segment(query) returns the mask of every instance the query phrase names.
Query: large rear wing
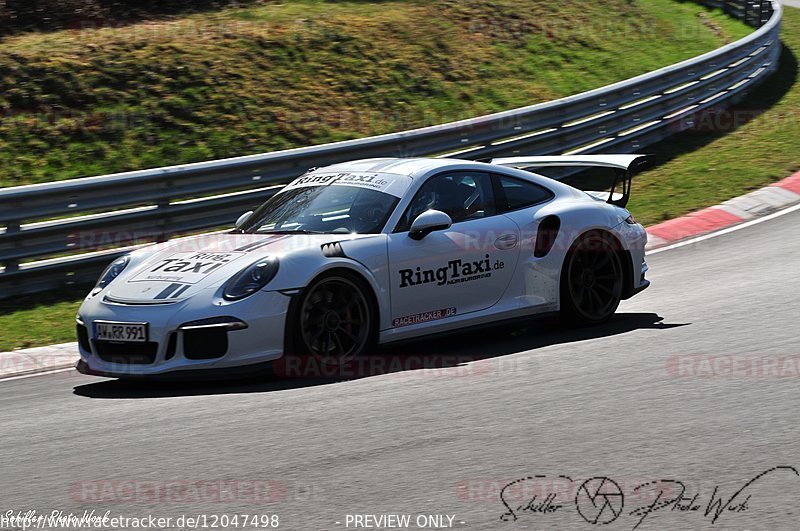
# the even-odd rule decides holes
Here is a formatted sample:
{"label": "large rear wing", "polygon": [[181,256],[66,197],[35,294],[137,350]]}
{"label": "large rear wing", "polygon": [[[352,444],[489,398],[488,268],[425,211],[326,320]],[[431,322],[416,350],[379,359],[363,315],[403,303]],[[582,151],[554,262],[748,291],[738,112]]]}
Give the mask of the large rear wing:
{"label": "large rear wing", "polygon": [[[612,155],[573,155],[518,157],[492,159],[489,163],[525,170],[547,167],[584,168],[598,167],[615,169],[615,176],[607,202],[624,208],[629,203],[632,178],[636,174],[653,166],[655,161],[654,155],[631,154],[616,154]],[[616,192],[617,186],[621,186],[621,193]]]}

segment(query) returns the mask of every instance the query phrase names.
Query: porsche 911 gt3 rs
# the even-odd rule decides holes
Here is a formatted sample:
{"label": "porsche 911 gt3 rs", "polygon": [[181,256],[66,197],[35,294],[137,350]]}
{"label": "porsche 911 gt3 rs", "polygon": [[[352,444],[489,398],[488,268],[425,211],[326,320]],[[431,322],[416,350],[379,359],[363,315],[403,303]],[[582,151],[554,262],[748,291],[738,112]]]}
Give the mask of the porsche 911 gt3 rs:
{"label": "porsche 911 gt3 rs", "polygon": [[[343,363],[369,351],[372,346],[507,319],[557,312],[578,325],[602,324],[614,314],[620,302],[647,288],[645,254],[646,233],[626,209],[632,175],[649,164],[652,158],[641,154],[498,158],[487,163],[450,159],[369,159],[310,170],[286,186],[256,210],[242,215],[232,231],[195,236],[143,247],[113,261],[82,304],[77,319],[81,372],[118,377],[153,376],[185,371],[243,367],[272,362],[286,355],[315,356],[327,363]],[[549,167],[610,168],[617,173],[610,193],[585,192],[529,170]]]}

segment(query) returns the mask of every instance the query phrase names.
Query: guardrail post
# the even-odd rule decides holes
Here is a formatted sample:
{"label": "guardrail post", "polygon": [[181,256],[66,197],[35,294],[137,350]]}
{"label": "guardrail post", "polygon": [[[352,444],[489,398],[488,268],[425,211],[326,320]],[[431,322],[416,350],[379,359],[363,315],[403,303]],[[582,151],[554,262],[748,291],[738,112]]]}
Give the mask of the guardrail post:
{"label": "guardrail post", "polygon": [[761,7],[761,0],[753,0],[751,3],[751,7],[752,13],[751,17],[752,21],[752,25],[756,28],[759,28],[761,25],[761,17],[760,13]]}
{"label": "guardrail post", "polygon": [[173,178],[167,178],[162,184],[163,194],[158,200],[156,204],[157,208],[160,213],[159,217],[158,230],[156,237],[156,242],[161,244],[169,240],[169,231],[172,220],[169,215],[170,205],[172,198],[171,190],[173,186]]}
{"label": "guardrail post", "polygon": [[723,0],[722,4],[722,8],[724,13],[730,16],[733,16],[735,11],[731,6],[729,1],[727,0]]}
{"label": "guardrail post", "polygon": [[171,220],[170,220],[168,211],[170,206],[170,199],[162,199],[157,202],[157,207],[158,211],[163,213],[159,217],[158,229],[156,235],[156,243],[165,243],[168,239],[168,231]]}
{"label": "guardrail post", "polygon": [[[19,271],[19,261],[16,259],[8,259],[3,262],[5,267],[5,273],[14,272]],[[12,234],[19,233],[21,229],[21,225],[20,222],[13,221],[6,224],[6,234]],[[18,242],[15,247],[19,245]]]}

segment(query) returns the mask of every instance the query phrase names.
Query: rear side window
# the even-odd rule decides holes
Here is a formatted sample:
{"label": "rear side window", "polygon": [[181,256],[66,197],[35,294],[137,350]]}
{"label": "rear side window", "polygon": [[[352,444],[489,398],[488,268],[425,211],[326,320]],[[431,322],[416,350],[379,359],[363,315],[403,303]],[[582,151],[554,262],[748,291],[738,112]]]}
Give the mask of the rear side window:
{"label": "rear side window", "polygon": [[497,176],[499,184],[498,188],[498,204],[502,212],[512,211],[525,208],[539,204],[550,200],[555,195],[549,190],[536,184],[516,178],[505,176]]}

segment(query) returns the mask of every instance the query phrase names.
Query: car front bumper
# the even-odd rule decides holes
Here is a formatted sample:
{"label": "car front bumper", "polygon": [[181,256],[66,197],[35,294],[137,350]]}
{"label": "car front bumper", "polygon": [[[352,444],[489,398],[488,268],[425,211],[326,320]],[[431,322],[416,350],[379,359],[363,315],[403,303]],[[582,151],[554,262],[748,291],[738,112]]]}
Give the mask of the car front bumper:
{"label": "car front bumper", "polygon": [[[102,294],[86,298],[79,312],[77,327],[81,359],[77,368],[82,373],[114,377],[130,377],[153,376],[190,371],[210,371],[248,367],[276,360],[283,355],[285,323],[290,297],[277,292],[260,292],[240,301],[230,302],[215,297],[211,289],[189,299],[174,304],[158,305],[130,305],[105,302]],[[148,331],[147,343],[122,343],[97,340],[94,336],[94,324],[97,320],[124,323],[147,323]]]}

